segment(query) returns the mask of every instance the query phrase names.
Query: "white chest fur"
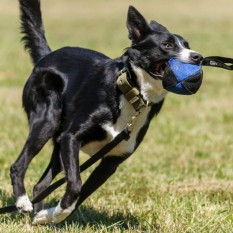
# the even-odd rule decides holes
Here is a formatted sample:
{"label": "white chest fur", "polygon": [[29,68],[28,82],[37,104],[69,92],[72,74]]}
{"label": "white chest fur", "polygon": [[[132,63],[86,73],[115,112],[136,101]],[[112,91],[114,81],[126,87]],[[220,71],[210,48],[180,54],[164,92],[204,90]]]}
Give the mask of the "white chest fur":
{"label": "white chest fur", "polygon": [[[126,126],[131,120],[132,117],[135,113],[135,111],[130,103],[126,100],[124,96],[121,97],[120,105],[121,113],[115,124],[112,124],[111,122],[103,124],[102,127],[107,133],[107,136],[105,140],[101,141],[95,141],[88,144],[83,147],[81,150],[90,155],[94,154],[105,145],[118,135]],[[108,153],[108,155],[112,155],[116,156],[121,155],[127,153],[131,154],[135,150],[136,140],[138,134],[140,130],[146,122],[147,116],[150,110],[150,107],[147,107],[142,110],[141,114],[137,117],[133,130],[128,141],[123,141]]]}
{"label": "white chest fur", "polygon": [[151,102],[156,103],[164,99],[168,92],[163,87],[162,82],[161,80],[157,80],[153,78],[146,72],[142,69],[131,64],[132,67],[135,73],[138,78],[138,83],[140,87],[141,95],[143,96],[144,100]]}
{"label": "white chest fur", "polygon": [[[92,142],[84,146],[82,149],[86,154],[92,155],[94,154],[109,142],[121,132],[131,120],[133,115],[134,117],[135,111],[132,105],[126,100],[124,96],[121,96],[120,104],[121,114],[117,120],[117,122],[113,125],[111,122],[103,124],[102,127],[107,133],[107,136],[105,140]],[[144,100],[149,102],[156,103],[162,100],[166,96],[167,92],[163,87],[161,80],[155,80],[147,73],[142,69],[131,64],[134,72],[137,77],[138,84],[140,87],[141,95],[143,96]],[[135,149],[137,136],[141,128],[145,125],[148,115],[150,111],[151,107],[145,107],[142,112],[137,118],[132,132],[128,141],[123,141],[108,153],[108,155],[112,155],[116,156],[121,155],[127,153],[131,154]]]}

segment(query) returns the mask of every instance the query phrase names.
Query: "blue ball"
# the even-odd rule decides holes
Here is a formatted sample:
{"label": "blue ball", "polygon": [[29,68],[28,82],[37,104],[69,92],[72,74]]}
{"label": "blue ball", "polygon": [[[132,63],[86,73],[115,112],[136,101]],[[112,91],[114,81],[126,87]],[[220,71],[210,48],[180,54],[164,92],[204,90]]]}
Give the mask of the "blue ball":
{"label": "blue ball", "polygon": [[202,83],[203,75],[201,64],[198,65],[194,64],[184,63],[176,59],[173,58],[168,61],[168,64],[165,70],[165,72],[163,80],[163,85],[165,89],[176,94],[189,95],[196,93],[199,89]]}

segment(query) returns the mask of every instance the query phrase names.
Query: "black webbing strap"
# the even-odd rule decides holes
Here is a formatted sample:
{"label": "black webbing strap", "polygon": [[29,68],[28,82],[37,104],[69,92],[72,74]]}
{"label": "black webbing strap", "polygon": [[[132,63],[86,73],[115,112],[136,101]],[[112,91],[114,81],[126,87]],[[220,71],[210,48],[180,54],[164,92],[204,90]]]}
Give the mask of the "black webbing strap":
{"label": "black webbing strap", "polygon": [[[109,152],[122,141],[124,140],[128,140],[130,135],[130,131],[129,131],[126,129],[125,129],[114,138],[111,142],[107,144],[80,166],[80,172],[82,172],[88,168],[100,159]],[[66,182],[66,181],[65,177],[55,182],[46,189],[32,200],[32,204],[38,203],[39,202],[49,195],[51,193],[60,186]],[[8,206],[1,208],[0,209],[0,214],[4,214],[13,212],[18,210],[16,206],[14,205],[10,206]]]}
{"label": "black webbing strap", "polygon": [[210,57],[205,57],[202,62],[202,65],[205,66],[209,66],[214,67],[221,68],[229,70],[233,70],[233,58],[229,58],[217,56],[208,56]]}

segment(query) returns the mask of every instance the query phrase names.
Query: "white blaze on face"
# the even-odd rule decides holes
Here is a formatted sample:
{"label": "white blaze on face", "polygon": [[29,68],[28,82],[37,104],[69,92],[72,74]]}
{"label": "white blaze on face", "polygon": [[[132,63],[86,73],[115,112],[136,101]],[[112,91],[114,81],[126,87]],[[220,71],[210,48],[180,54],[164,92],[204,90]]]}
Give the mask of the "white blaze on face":
{"label": "white blaze on face", "polygon": [[181,50],[178,54],[177,57],[177,59],[181,61],[181,62],[188,63],[192,62],[191,58],[191,54],[193,53],[197,53],[196,51],[189,49],[185,48],[182,44],[179,38],[177,36],[176,38],[177,40]]}

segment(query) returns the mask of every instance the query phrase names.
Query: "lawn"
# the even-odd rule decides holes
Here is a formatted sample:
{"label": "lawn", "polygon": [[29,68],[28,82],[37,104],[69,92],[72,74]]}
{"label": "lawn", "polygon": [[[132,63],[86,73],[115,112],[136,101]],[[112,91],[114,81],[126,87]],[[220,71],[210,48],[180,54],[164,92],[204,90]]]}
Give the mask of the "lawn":
{"label": "lawn", "polygon": [[[159,116],[154,120],[144,141],[134,155],[121,165],[116,174],[64,222],[55,226],[31,226],[31,216],[15,214],[0,216],[0,232],[8,233],[17,232],[85,232],[89,233],[104,232],[166,232],[233,232],[233,76],[233,72],[212,68],[204,68],[204,81],[200,90],[195,96],[180,96],[170,93]],[[66,45],[86,47],[101,51],[111,57],[120,56],[129,44],[125,24],[128,5],[134,5],[148,20],[155,19],[173,32],[182,35],[189,41],[192,48],[205,56],[216,55],[233,57],[233,49],[232,45],[233,31],[232,0],[215,1],[207,0],[186,1],[158,0],[136,1],[122,0],[115,1],[99,0],[76,1],[72,0],[42,0],[43,15],[47,38],[52,48],[56,49]],[[9,175],[9,168],[20,152],[27,136],[28,126],[21,104],[22,88],[32,68],[28,54],[24,52],[20,40],[17,0],[1,0],[0,5],[0,163],[0,206],[14,203]],[[33,161],[27,172],[25,182],[29,194],[31,197],[32,186],[36,183],[49,161],[51,152],[51,144],[48,144]],[[47,206],[54,206],[64,192],[64,185],[46,199]],[[81,177],[85,180],[93,168],[89,168]],[[81,162],[88,158],[85,154],[81,154]]]}

